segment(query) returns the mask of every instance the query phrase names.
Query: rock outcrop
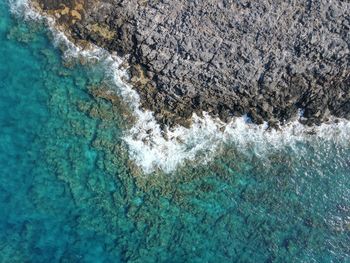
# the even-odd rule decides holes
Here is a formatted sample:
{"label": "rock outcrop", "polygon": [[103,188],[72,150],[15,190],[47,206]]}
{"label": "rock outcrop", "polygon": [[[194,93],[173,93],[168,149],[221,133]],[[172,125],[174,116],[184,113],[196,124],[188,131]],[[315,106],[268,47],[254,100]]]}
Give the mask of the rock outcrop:
{"label": "rock outcrop", "polygon": [[194,111],[200,115],[203,110],[226,121],[232,117],[246,114],[256,123],[267,121],[272,125],[278,122],[283,122],[295,117],[299,109],[303,109],[304,122],[308,124],[317,124],[325,120],[330,115],[350,119],[350,2],[346,0],[307,0],[272,1],[226,0],[188,1],[148,0],[34,0],[43,11],[54,15],[58,23],[65,27],[73,39],[89,41],[110,51],[115,51],[124,56],[128,54],[128,61],[130,65],[131,80],[142,98],[143,107],[154,111],[156,118],[165,124],[186,123]]}

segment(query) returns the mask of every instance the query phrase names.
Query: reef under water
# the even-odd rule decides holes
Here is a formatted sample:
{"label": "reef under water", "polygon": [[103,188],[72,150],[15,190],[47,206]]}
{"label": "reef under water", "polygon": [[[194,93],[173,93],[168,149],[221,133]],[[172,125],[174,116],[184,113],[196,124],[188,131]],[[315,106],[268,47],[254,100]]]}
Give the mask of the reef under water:
{"label": "reef under water", "polygon": [[[226,139],[209,158],[182,158],[181,164],[166,171],[160,166],[147,172],[138,165],[139,157],[132,158],[142,147],[129,144],[136,141],[129,132],[135,122],[126,102],[110,86],[104,63],[64,56],[59,45],[55,45],[55,35],[43,23],[11,14],[9,3],[2,1],[0,5],[0,205],[0,262],[347,262],[350,257],[350,149],[349,124],[343,123],[317,128],[314,133],[297,136],[279,134],[274,141],[260,132],[248,132],[244,129],[226,134],[234,139]],[[203,157],[221,137],[210,138],[218,133],[215,129],[202,137],[208,142],[202,153]],[[204,142],[194,140],[195,135],[201,137],[201,131],[197,130],[188,138],[194,145]],[[185,148],[176,148],[166,156],[180,155],[185,153]],[[272,147],[282,140],[284,145]],[[148,151],[146,155],[155,153]]]}

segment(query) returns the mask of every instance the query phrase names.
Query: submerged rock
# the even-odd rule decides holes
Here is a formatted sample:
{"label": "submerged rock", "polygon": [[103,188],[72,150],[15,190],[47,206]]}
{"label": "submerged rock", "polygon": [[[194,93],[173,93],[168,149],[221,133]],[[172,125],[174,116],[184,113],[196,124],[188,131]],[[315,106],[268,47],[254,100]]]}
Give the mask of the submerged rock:
{"label": "submerged rock", "polygon": [[287,1],[210,0],[206,1],[128,0],[32,0],[37,2],[43,11],[54,16],[60,25],[64,25],[72,39],[89,41],[108,50],[117,52],[121,55],[128,55],[128,61],[131,66],[131,80],[141,97],[142,106],[155,112],[155,117],[164,124],[172,125],[178,123],[185,124],[195,111],[198,115],[205,111],[227,122],[231,117],[247,114],[256,123],[267,121],[272,125],[277,122],[283,122],[296,116],[299,108],[304,111],[303,121],[308,124],[318,124],[331,115],[344,118],[350,118],[350,5],[349,1],[338,0],[330,2],[325,0],[311,1],[291,0]]}

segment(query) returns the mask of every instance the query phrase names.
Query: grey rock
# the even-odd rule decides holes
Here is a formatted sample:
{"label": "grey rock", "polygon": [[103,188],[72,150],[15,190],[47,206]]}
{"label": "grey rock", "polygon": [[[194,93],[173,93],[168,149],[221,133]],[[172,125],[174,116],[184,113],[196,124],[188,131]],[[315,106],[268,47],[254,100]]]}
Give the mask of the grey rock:
{"label": "grey rock", "polygon": [[[129,54],[129,64],[134,65],[141,65],[155,89],[150,95],[150,89],[138,85],[134,85],[140,94],[144,107],[153,110],[158,119],[171,125],[189,117],[193,112],[200,113],[206,111],[226,121],[231,117],[248,114],[256,124],[267,120],[274,124],[277,120],[284,122],[296,116],[298,109],[305,109],[305,124],[318,124],[330,115],[349,118],[350,112],[350,59],[349,55],[350,43],[350,2],[346,0],[329,0],[305,1],[298,0],[278,1],[263,0],[259,1],[239,0],[175,1],[165,0],[86,0],[83,19],[68,26],[74,38],[87,40],[111,51],[116,51],[121,55]],[[107,39],[92,33],[89,26],[96,23],[115,33],[114,39]],[[43,3],[49,0],[36,0]]]}

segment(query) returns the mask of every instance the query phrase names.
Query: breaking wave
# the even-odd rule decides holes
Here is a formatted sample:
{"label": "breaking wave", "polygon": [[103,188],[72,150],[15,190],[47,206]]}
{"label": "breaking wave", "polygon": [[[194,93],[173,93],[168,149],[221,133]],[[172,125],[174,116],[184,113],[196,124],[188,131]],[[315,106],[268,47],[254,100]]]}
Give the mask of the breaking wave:
{"label": "breaking wave", "polygon": [[228,144],[235,147],[243,152],[248,150],[262,156],[286,146],[298,152],[297,143],[312,140],[332,140],[337,143],[348,143],[350,138],[350,122],[342,119],[334,119],[319,126],[310,127],[302,125],[297,119],[286,124],[278,130],[268,129],[266,124],[260,125],[252,124],[246,116],[233,119],[228,123],[224,123],[217,119],[210,117],[207,113],[203,113],[203,118],[193,114],[193,125],[189,128],[180,126],[170,129],[162,130],[156,121],[151,111],[141,109],[140,99],[136,91],[124,79],[128,78],[127,69],[123,67],[123,59],[100,48],[92,45],[89,49],[84,49],[75,45],[64,34],[55,28],[53,19],[49,17],[43,17],[32,8],[27,0],[10,0],[11,12],[25,19],[44,20],[50,27],[53,33],[55,46],[64,47],[64,58],[69,59],[83,59],[87,61],[97,61],[104,65],[107,77],[114,83],[113,88],[130,106],[136,121],[131,129],[125,131],[123,139],[127,143],[130,157],[145,173],[150,173],[158,169],[168,173],[172,171],[185,162],[195,160],[201,163],[210,161],[221,148]]}

